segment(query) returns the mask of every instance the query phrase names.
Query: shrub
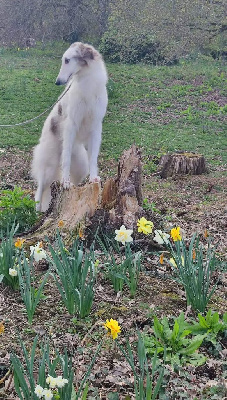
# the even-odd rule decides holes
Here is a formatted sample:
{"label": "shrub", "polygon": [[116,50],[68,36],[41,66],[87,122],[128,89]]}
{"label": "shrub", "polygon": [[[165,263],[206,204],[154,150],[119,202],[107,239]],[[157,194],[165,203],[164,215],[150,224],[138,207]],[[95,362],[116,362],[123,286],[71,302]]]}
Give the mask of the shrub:
{"label": "shrub", "polygon": [[29,229],[37,220],[37,214],[35,208],[35,201],[31,199],[29,194],[25,194],[27,193],[19,187],[15,186],[14,190],[0,190],[0,230],[3,234],[7,232],[7,227],[12,226],[15,222],[15,225],[19,225],[18,229],[18,233],[23,232]]}
{"label": "shrub", "polygon": [[100,46],[100,50],[103,55],[107,59],[111,62],[119,62],[132,63],[143,62],[153,64],[164,63],[165,59],[163,55],[163,50],[159,42],[151,35],[147,33],[141,33],[135,34],[126,38],[124,37],[119,37],[112,32],[108,30],[102,37]]}

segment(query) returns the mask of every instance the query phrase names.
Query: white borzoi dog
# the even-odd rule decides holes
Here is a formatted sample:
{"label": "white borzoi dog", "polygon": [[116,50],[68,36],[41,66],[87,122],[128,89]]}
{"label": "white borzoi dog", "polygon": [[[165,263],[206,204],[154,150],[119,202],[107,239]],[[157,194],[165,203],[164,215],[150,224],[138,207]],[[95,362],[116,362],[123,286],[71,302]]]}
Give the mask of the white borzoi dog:
{"label": "white borzoi dog", "polygon": [[44,124],[39,144],[35,147],[33,156],[32,169],[32,175],[37,182],[38,187],[36,192],[35,199],[37,202],[37,210],[45,211],[48,209],[51,198],[51,193],[50,186],[53,181],[60,180],[64,188],[68,189],[71,184],[77,185],[89,174],[90,178],[90,182],[98,182],[100,179],[98,175],[97,162],[101,142],[102,122],[106,112],[107,102],[107,93],[106,88],[107,78],[107,74],[105,66],[101,56],[91,45],[76,42],[69,47],[62,57],[62,65],[56,81],[57,86],[67,84],[66,88],[59,100],[51,111]]}

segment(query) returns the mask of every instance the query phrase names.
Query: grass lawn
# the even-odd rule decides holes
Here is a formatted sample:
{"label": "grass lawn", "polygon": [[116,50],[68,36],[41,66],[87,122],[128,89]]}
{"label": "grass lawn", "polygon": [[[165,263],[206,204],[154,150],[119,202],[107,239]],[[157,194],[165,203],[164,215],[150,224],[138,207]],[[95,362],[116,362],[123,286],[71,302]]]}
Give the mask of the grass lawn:
{"label": "grass lawn", "polygon": [[[226,139],[223,122],[227,111],[226,100],[224,94],[225,74],[223,64],[208,58],[201,58],[194,61],[183,61],[178,65],[170,67],[163,66],[107,64],[110,79],[108,84],[109,92],[109,102],[108,111],[104,121],[103,130],[102,154],[105,159],[118,158],[122,151],[133,143],[139,145],[143,150],[144,157],[149,156],[147,168],[153,169],[153,158],[168,151],[185,150],[203,153],[209,162],[216,165],[226,163]],[[62,54],[67,45],[58,45],[54,48],[21,50],[1,50],[0,55],[1,78],[0,93],[0,105],[1,111],[0,124],[12,124],[21,122],[34,117],[53,104],[62,91],[62,87],[57,87],[54,83],[59,70]],[[0,147],[6,147],[29,148],[37,143],[47,114],[34,122],[26,125],[12,128],[0,128]]]}

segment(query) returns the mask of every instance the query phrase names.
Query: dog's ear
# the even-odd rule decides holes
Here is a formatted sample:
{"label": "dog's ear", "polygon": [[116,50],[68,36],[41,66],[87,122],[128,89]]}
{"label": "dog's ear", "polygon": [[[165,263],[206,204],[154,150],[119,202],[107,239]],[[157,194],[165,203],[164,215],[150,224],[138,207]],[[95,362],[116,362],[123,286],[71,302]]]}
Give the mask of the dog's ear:
{"label": "dog's ear", "polygon": [[94,53],[92,48],[90,47],[85,47],[84,50],[84,54],[83,52],[82,58],[86,60],[93,60],[94,58]]}
{"label": "dog's ear", "polygon": [[85,64],[89,63],[87,62],[94,59],[94,51],[92,47],[88,46],[82,44],[80,47],[80,54],[81,62],[82,60]]}

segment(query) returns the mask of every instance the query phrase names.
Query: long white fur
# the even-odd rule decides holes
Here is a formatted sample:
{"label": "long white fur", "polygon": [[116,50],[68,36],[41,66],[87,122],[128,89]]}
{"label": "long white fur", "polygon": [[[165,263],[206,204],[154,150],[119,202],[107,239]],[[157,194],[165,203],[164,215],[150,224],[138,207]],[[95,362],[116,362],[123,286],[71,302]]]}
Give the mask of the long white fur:
{"label": "long white fur", "polygon": [[36,181],[38,186],[35,197],[37,204],[37,210],[45,211],[48,209],[51,198],[50,186],[53,181],[60,180],[64,188],[68,189],[71,184],[78,185],[89,173],[91,182],[99,181],[97,166],[97,160],[101,143],[102,121],[106,113],[107,101],[107,93],[106,88],[107,78],[107,74],[105,66],[101,56],[92,46],[78,42],[76,42],[65,52],[62,58],[62,65],[56,81],[58,85],[67,84],[64,95],[54,107],[44,123],[41,137],[39,143],[34,149],[32,165],[32,175]]}

